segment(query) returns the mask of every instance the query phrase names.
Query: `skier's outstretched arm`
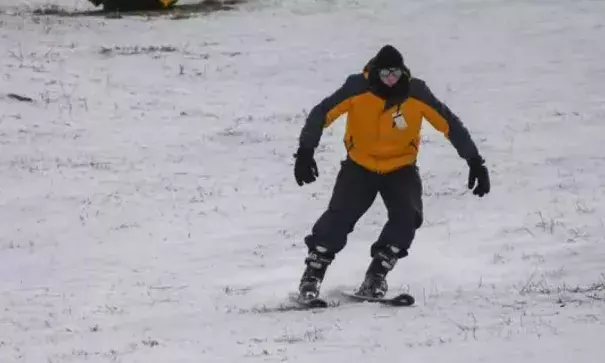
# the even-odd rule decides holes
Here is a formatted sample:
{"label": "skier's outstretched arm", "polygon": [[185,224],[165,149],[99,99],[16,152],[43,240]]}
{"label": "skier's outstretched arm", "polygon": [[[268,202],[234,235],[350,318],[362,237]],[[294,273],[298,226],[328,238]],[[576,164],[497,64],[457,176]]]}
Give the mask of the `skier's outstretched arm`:
{"label": "skier's outstretched arm", "polygon": [[411,96],[419,100],[427,106],[423,110],[423,115],[431,124],[436,129],[444,134],[449,140],[457,151],[459,156],[468,161],[480,157],[478,150],[469,132],[457,115],[456,115],[442,102],[436,97],[425,83],[418,79],[414,79],[411,89]]}
{"label": "skier's outstretched arm", "polygon": [[364,91],[366,86],[364,78],[362,74],[350,75],[345,82],[340,88],[313,107],[308,116],[300,134],[299,141],[299,147],[305,149],[315,149],[318,145],[324,129],[333,123],[336,119],[349,110],[351,99]]}
{"label": "skier's outstretched arm", "polygon": [[476,195],[482,196],[490,192],[490,181],[488,171],[484,164],[485,161],[479,152],[469,132],[457,115],[452,112],[449,108],[434,95],[424,81],[417,79],[413,79],[412,81],[410,97],[411,96],[428,106],[423,109],[423,115],[436,129],[444,134],[455,148],[459,156],[466,160],[470,168],[469,173],[468,188],[472,190],[477,181],[477,186],[473,192]]}
{"label": "skier's outstretched arm", "polygon": [[320,141],[324,129],[333,123],[336,119],[349,110],[352,98],[366,90],[366,81],[362,74],[350,75],[345,82],[340,88],[313,107],[306,120],[299,137],[299,146],[296,154],[295,171],[295,179],[300,187],[305,183],[311,183],[315,181],[319,173],[314,158],[314,152]]}

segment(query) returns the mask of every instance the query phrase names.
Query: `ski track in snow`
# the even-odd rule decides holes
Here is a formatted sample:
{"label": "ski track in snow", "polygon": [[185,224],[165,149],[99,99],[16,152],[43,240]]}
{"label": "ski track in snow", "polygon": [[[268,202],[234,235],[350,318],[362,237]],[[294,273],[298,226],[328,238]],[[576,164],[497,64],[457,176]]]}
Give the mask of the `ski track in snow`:
{"label": "ski track in snow", "polygon": [[[593,1],[409,1],[404,5],[398,1],[250,1],[237,11],[195,16],[188,19],[33,16],[31,11],[47,1],[6,0],[0,8],[0,362],[380,362],[384,361],[487,362],[601,362],[605,289],[605,150],[602,144],[605,112],[604,20],[605,3]],[[417,297],[416,307],[388,308],[376,305],[343,303],[335,308],[314,312],[288,311],[288,294],[296,289],[306,251],[302,240],[326,205],[344,150],[341,141],[344,119],[325,132],[317,157],[321,176],[316,183],[300,189],[293,180],[292,165],[298,134],[309,108],[340,85],[349,73],[357,72],[384,42],[400,47],[408,64],[466,123],[491,169],[492,193],[480,200],[465,190],[467,167],[446,139],[426,125],[419,163],[424,182],[425,222],[408,256],[388,278],[392,290],[406,289]],[[330,268],[322,290],[329,299],[338,299],[338,290],[359,285],[369,259],[369,247],[387,216],[379,199],[357,226],[348,246]],[[56,0],[65,9],[90,10],[87,1]],[[21,102],[7,96],[11,93],[31,97],[34,102]]]}

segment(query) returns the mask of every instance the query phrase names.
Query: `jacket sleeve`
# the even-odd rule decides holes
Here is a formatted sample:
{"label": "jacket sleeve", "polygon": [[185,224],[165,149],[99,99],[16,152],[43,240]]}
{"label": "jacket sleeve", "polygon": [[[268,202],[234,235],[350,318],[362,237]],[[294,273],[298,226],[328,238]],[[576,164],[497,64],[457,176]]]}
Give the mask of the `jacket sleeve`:
{"label": "jacket sleeve", "polygon": [[479,152],[469,132],[457,115],[456,115],[442,102],[434,95],[424,81],[417,79],[413,79],[412,96],[426,105],[423,110],[423,115],[431,124],[436,129],[444,134],[449,140],[456,150],[459,156],[467,160],[479,157]]}
{"label": "jacket sleeve", "polygon": [[300,134],[299,141],[300,148],[314,149],[318,146],[324,129],[330,125],[339,117],[343,114],[349,111],[351,100],[354,96],[363,92],[364,88],[365,80],[362,75],[353,75],[348,77],[344,84],[332,94],[323,100],[312,109],[307,118]]}

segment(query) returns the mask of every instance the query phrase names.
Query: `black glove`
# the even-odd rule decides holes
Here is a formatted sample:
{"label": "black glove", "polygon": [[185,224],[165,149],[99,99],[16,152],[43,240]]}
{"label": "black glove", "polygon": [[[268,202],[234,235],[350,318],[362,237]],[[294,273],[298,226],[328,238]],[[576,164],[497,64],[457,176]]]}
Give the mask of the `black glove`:
{"label": "black glove", "polygon": [[468,160],[467,162],[469,166],[468,189],[474,189],[472,194],[482,197],[490,192],[490,180],[488,170],[484,164],[485,161],[480,157],[479,157]]}
{"label": "black glove", "polygon": [[312,183],[317,179],[318,175],[318,170],[316,162],[314,158],[314,149],[309,149],[299,148],[296,154],[294,155],[296,159],[294,169],[294,173],[296,181],[300,187],[305,183]]}

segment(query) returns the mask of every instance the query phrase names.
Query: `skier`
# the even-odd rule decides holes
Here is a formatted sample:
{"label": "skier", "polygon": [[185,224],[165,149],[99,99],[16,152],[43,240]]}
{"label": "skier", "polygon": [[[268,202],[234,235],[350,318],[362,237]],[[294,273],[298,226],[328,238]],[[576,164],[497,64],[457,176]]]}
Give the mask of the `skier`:
{"label": "skier", "polygon": [[361,73],[350,75],[341,87],[314,107],[308,116],[300,134],[294,169],[295,178],[299,186],[314,182],[319,175],[314,153],[324,129],[340,116],[348,113],[344,141],[348,157],[342,162],[328,207],[316,222],[305,240],[309,252],[305,259],[306,267],[300,281],[299,298],[307,300],[317,298],[327,269],[336,256],[346,245],[348,235],[373,203],[377,194],[381,195],[388,212],[388,220],[370,250],[371,261],[366,271],[365,278],[355,293],[361,296],[383,298],[388,288],[386,277],[399,259],[406,257],[416,231],[423,223],[422,186],[416,161],[419,148],[422,118],[426,118],[434,128],[443,133],[469,167],[468,188],[473,189],[473,194],[482,197],[490,191],[490,179],[484,161],[464,124],[445,104],[435,97],[424,81],[413,77],[404,63],[401,53],[391,45],[384,45],[366,65]]}

